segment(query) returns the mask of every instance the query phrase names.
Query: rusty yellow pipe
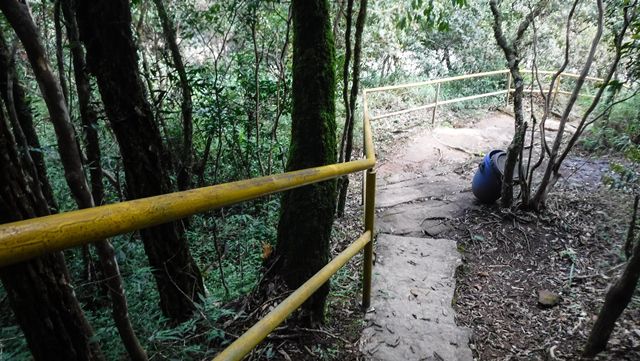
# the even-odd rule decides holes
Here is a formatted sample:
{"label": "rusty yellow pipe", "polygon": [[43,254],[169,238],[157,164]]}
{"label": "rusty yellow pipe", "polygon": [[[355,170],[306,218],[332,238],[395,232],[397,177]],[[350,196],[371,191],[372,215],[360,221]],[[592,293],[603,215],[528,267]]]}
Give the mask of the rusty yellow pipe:
{"label": "rusty yellow pipe", "polygon": [[86,209],[69,212],[0,225],[0,267],[26,260],[43,254],[89,243],[93,241],[183,218],[198,213],[298,187],[375,167],[375,158],[371,128],[368,116],[364,116],[363,134],[366,158],[345,163],[329,165],[217,185]]}
{"label": "rusty yellow pipe", "polygon": [[190,190],[64,213],[0,225],[0,267],[19,262],[51,252],[85,244],[97,240],[183,218],[193,214],[233,204],[266,195],[318,182],[373,167],[375,159],[364,159],[345,163],[324,166]]}
{"label": "rusty yellow pipe", "polygon": [[282,302],[273,310],[259,321],[229,346],[214,358],[214,361],[230,361],[240,360],[256,346],[272,331],[302,304],[321,286],[347,262],[370,242],[371,238],[371,233],[367,230],[366,232],[319,271]]}

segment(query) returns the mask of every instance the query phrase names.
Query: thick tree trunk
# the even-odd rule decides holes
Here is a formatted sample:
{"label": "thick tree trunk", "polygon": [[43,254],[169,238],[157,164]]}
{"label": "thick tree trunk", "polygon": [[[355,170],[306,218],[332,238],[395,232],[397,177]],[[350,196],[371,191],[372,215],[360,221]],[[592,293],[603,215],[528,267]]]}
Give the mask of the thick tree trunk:
{"label": "thick tree trunk", "polygon": [[[330,18],[328,0],[293,0],[292,5],[294,37],[293,44],[293,93],[292,134],[288,170],[293,170],[335,163],[336,159],[335,83],[335,53]],[[283,195],[281,214],[278,229],[277,253],[280,257],[279,273],[291,288],[298,287],[328,262],[330,237],[336,205],[336,182],[332,180],[289,191]],[[329,287],[328,282],[316,292],[303,307],[308,312],[307,322],[323,321],[324,306]]]}
{"label": "thick tree trunk", "polygon": [[[53,357],[62,360],[104,360],[98,345],[92,341],[93,332],[82,312],[73,290],[62,254],[57,252],[33,260],[6,267],[0,269],[0,276],[16,319],[23,331],[28,345],[35,360],[49,360]],[[19,157],[14,138],[3,115],[0,110],[0,188],[0,223],[11,222],[50,214],[46,199],[32,191],[38,177],[29,170],[36,166],[24,164]]]}
{"label": "thick tree trunk", "polygon": [[[80,153],[73,128],[70,123],[69,113],[66,104],[60,85],[52,72],[36,27],[30,15],[28,6],[14,2],[11,11],[2,8],[25,48],[49,112],[58,140],[58,147],[68,185],[75,200],[80,208],[89,208],[94,206],[93,198],[87,185]],[[127,312],[127,306],[115,257],[115,251],[108,241],[103,240],[95,243],[112,297],[114,309],[114,320],[132,359],[142,361],[146,360],[146,356],[138,342],[132,329]]]}
{"label": "thick tree trunk", "polygon": [[592,330],[584,350],[584,356],[589,357],[593,357],[605,349],[616,322],[631,300],[640,278],[640,247],[637,243],[622,275],[609,290],[606,295],[604,304],[600,312]]}
{"label": "thick tree trunk", "polygon": [[[89,208],[94,206],[94,201],[85,178],[81,156],[76,140],[75,133],[71,125],[67,106],[61,88],[52,71],[35,24],[31,18],[28,6],[17,2],[9,4],[10,10],[3,7],[2,9],[24,46],[38,82],[52,121],[58,142],[58,147],[67,183],[76,202],[80,208]],[[146,361],[146,355],[134,334],[127,312],[127,305],[115,256],[115,251],[109,242],[104,239],[95,243],[112,298],[114,320],[127,350],[132,359],[139,361]]]}
{"label": "thick tree trunk", "polygon": [[[124,163],[129,198],[142,198],[171,192],[172,188],[167,170],[170,166],[170,160],[164,157],[165,153],[159,130],[155,122],[138,72],[137,55],[131,32],[131,18],[129,2],[125,0],[99,0],[95,1],[79,1],[77,9],[81,39],[87,48],[87,63],[90,71],[95,74],[106,112],[118,142]],[[180,221],[140,230],[149,263],[153,269],[160,296],[160,306],[165,316],[176,322],[186,321],[195,309],[195,305],[203,291],[202,279],[198,268],[191,256]]]}
{"label": "thick tree trunk", "polygon": [[[96,114],[91,104],[91,88],[84,61],[84,54],[79,39],[76,19],[74,15],[72,0],[63,0],[62,4],[69,39],[71,43],[71,48],[81,117],[85,133],[85,139],[87,151],[87,157],[90,163],[90,172],[92,179],[92,193],[80,199],[76,198],[79,208],[89,208],[102,202],[104,194],[102,182],[102,173]],[[147,361],[146,353],[137,339],[129,318],[127,302],[113,246],[106,240],[101,240],[94,243],[100,259],[100,264],[104,278],[112,303],[112,316],[125,347],[131,359],[138,361]],[[81,203],[85,198],[90,198],[92,203]],[[74,166],[82,167],[81,163]]]}
{"label": "thick tree trunk", "polygon": [[187,75],[185,66],[178,45],[176,37],[176,31],[174,26],[166,11],[163,0],[154,0],[160,18],[164,36],[170,51],[174,66],[178,74],[182,96],[181,108],[183,121],[183,133],[182,156],[178,161],[179,167],[177,175],[177,185],[179,190],[185,190],[191,188],[191,181],[193,162],[193,141],[192,100],[192,92]]}

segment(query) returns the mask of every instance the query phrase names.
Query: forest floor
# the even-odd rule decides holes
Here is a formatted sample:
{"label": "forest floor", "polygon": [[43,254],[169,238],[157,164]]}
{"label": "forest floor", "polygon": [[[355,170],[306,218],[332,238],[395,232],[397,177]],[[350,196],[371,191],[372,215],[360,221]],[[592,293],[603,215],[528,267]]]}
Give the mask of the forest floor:
{"label": "forest floor", "polygon": [[[603,301],[606,288],[620,273],[624,266],[621,248],[629,217],[629,197],[604,185],[603,179],[610,176],[610,164],[620,160],[613,157],[577,154],[566,161],[562,178],[549,198],[549,209],[542,214],[502,212],[496,205],[479,205],[471,194],[470,182],[484,153],[493,148],[505,148],[513,132],[512,117],[497,111],[478,110],[439,113],[440,126],[433,130],[423,121],[431,115],[426,113],[376,121],[374,129],[378,168],[377,230],[381,234],[454,240],[461,254],[462,264],[456,275],[456,287],[452,302],[456,314],[455,323],[472,331],[470,343],[474,360],[576,360]],[[314,360],[351,360],[376,359],[361,332],[376,326],[368,314],[363,321],[360,300],[361,259],[359,255],[333,278],[326,324],[313,329],[302,329],[289,322],[280,327],[248,359]],[[597,359],[640,360],[640,298],[636,298],[622,316],[610,342],[610,349]],[[351,179],[347,208],[344,217],[336,221],[332,254],[337,254],[360,235],[362,226],[361,175],[353,175]],[[538,293],[543,289],[561,296],[556,307],[542,309],[538,303]],[[254,318],[270,310],[284,295],[260,304]],[[400,350],[395,342],[387,343],[380,346]],[[393,197],[380,196],[382,189],[390,190]],[[408,226],[418,220],[419,228]],[[420,196],[415,190],[426,192],[427,196]],[[547,131],[554,132],[552,120]],[[439,359],[439,353],[428,359]],[[409,262],[404,267],[417,267]]]}

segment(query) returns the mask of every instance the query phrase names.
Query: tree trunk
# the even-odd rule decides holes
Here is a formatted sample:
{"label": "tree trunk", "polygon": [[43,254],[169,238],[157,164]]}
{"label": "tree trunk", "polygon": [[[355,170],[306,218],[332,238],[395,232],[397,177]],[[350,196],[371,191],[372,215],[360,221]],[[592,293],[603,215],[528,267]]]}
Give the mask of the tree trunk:
{"label": "tree trunk", "polygon": [[631,219],[626,238],[624,248],[625,257],[630,258],[634,247],[635,237],[635,231],[637,223],[638,207],[639,207],[640,195],[636,194],[634,198],[634,202]]}
{"label": "tree trunk", "polygon": [[89,171],[91,187],[91,192],[96,206],[102,205],[104,196],[103,173],[101,162],[101,153],[98,134],[98,120],[97,113],[94,107],[91,103],[91,88],[89,76],[86,71],[85,54],[79,39],[77,24],[73,8],[73,0],[60,0],[69,42],[78,99],[78,103],[83,129],[87,160]]}
{"label": "tree trunk", "polygon": [[609,290],[606,295],[604,304],[600,312],[592,330],[584,350],[584,356],[589,357],[593,357],[605,349],[616,322],[631,300],[640,277],[640,247],[637,243],[622,275]]}
{"label": "tree trunk", "polygon": [[549,158],[545,171],[538,187],[530,203],[532,208],[536,210],[542,209],[546,202],[547,195],[557,181],[558,177],[558,172],[561,161],[558,161],[558,156],[563,157],[559,152],[562,142],[564,134],[564,130],[572,109],[578,98],[579,93],[585,81],[594,60],[596,50],[603,32],[603,5],[602,0],[597,0],[598,12],[597,30],[590,46],[590,51],[586,59],[580,74],[576,81],[574,89],[563,112],[558,129],[556,137],[550,151]]}
{"label": "tree trunk", "polygon": [[[335,163],[336,159],[335,83],[335,53],[330,18],[328,0],[293,0],[292,5],[294,37],[293,44],[293,91],[292,134],[288,170],[293,170]],[[287,191],[283,197],[278,233],[277,253],[280,257],[279,273],[291,288],[298,287],[328,262],[330,237],[336,205],[336,182],[332,180]],[[303,306],[307,322],[323,321],[324,305],[330,287],[327,282]]]}
{"label": "tree trunk", "polygon": [[[76,202],[80,208],[90,208],[94,206],[93,198],[87,184],[82,165],[81,154],[76,141],[75,133],[71,125],[68,110],[60,85],[52,72],[35,24],[31,18],[28,6],[16,2],[9,5],[11,9],[1,8],[24,46],[38,82],[52,121],[58,142],[58,147],[67,183]],[[109,242],[103,240],[95,243],[107,281],[112,295],[114,320],[132,359],[142,361],[146,360],[146,356],[133,332],[127,313],[127,306],[115,257],[115,252]]]}
{"label": "tree trunk", "polygon": [[176,31],[174,26],[166,11],[163,0],[154,0],[161,22],[164,36],[170,51],[174,66],[178,74],[182,95],[181,107],[183,122],[183,134],[182,155],[178,162],[180,165],[177,171],[177,185],[179,190],[185,190],[191,188],[191,179],[193,163],[193,141],[192,100],[192,92],[187,75],[185,67],[176,38]]}
{"label": "tree trunk", "polygon": [[[357,98],[359,90],[359,82],[361,62],[362,36],[366,20],[367,0],[360,0],[360,6],[356,23],[356,27],[354,49],[354,55],[352,75],[352,85],[350,93],[348,112],[348,118],[343,131],[343,140],[345,140],[344,153],[344,161],[348,163],[351,159],[353,147],[353,132],[355,120],[355,114]],[[346,175],[339,183],[338,210],[338,217],[342,217],[344,212],[349,183],[349,179]]]}
{"label": "tree trunk", "polygon": [[48,181],[46,167],[40,143],[35,131],[30,108],[23,87],[19,81],[13,63],[13,57],[1,29],[0,30],[0,68],[5,70],[0,72],[0,96],[4,102],[6,107],[7,113],[16,133],[16,138],[19,150],[24,157],[29,156],[30,160],[24,162],[28,165],[33,165],[35,169],[32,173],[38,175],[39,187],[34,185],[34,191],[41,191],[49,206],[51,212],[57,212],[58,206],[55,201],[51,187]]}
{"label": "tree trunk", "polygon": [[[501,197],[501,206],[505,208],[511,207],[513,203],[513,178],[515,170],[518,165],[518,159],[521,158],[527,126],[524,120],[523,103],[523,99],[524,81],[519,69],[521,58],[519,44],[526,31],[533,21],[543,10],[545,3],[544,1],[539,2],[535,7],[525,18],[518,27],[514,40],[510,42],[505,37],[502,27],[502,16],[496,0],[490,0],[490,7],[494,20],[493,24],[494,36],[500,48],[503,50],[515,87],[513,98],[514,100],[515,132],[507,151],[507,155],[502,182]],[[522,183],[526,180],[521,179]]]}
{"label": "tree trunk", "polygon": [[60,0],[55,0],[54,5],[54,26],[55,32],[56,54],[56,60],[58,72],[58,76],[65,101],[68,107],[69,105],[69,94],[64,68],[63,36],[62,29],[62,25],[60,15]]}
{"label": "tree trunk", "polygon": [[514,80],[515,90],[513,95],[515,122],[515,131],[512,140],[507,149],[507,155],[502,182],[501,195],[501,206],[507,208],[513,206],[513,191],[515,168],[522,162],[521,158],[526,130],[526,123],[524,122],[523,99],[524,82],[517,65],[518,61],[515,66],[511,69],[511,73]]}
{"label": "tree trunk", "polygon": [[[0,278],[7,293],[10,304],[17,321],[24,333],[28,345],[35,360],[50,360],[53,354],[59,360],[104,360],[103,356],[98,345],[92,341],[93,332],[84,315],[77,300],[61,252],[56,252],[29,261],[16,264],[0,269]],[[0,186],[0,223],[12,222],[50,214],[49,207],[45,198],[33,192],[33,187],[39,176],[31,171],[36,166],[24,164],[19,157],[14,138],[10,131],[2,111],[0,111]]]}
{"label": "tree trunk", "polygon": [[30,15],[30,9],[24,0],[8,0],[0,2],[0,8],[20,39],[27,53],[29,60],[47,106],[56,135],[59,151],[62,158],[69,159],[69,162],[63,162],[65,178],[71,189],[73,196],[87,203],[91,203],[89,189],[81,167],[76,166],[82,162],[75,137],[60,84],[54,74],[46,57],[46,53],[39,36],[38,31]]}
{"label": "tree trunk", "polygon": [[[352,51],[352,44],[351,40],[352,26],[353,10],[354,0],[347,0],[347,6],[345,16],[346,20],[345,31],[345,54],[342,74],[343,78],[342,98],[345,109],[345,120],[338,154],[339,162],[345,162],[345,154],[346,140],[352,112],[350,108],[349,93],[349,81],[350,77],[349,66],[351,61]],[[348,188],[349,179],[347,175],[338,179],[337,185],[338,191],[337,217],[341,218],[343,216],[346,203],[346,191]]]}
{"label": "tree trunk", "polygon": [[[172,191],[169,175],[166,169],[170,167],[170,160],[166,158],[161,136],[156,124],[138,72],[137,55],[131,32],[131,16],[129,2],[124,0],[79,1],[77,11],[81,39],[87,48],[87,62],[89,70],[96,75],[98,85],[109,121],[117,139],[123,159],[128,197],[133,199],[168,193]],[[195,303],[204,292],[200,272],[189,251],[183,228],[179,222],[171,222],[161,225],[141,230],[140,234],[157,284],[160,297],[160,306],[164,315],[175,322],[186,321],[196,308]]]}
{"label": "tree trunk", "polygon": [[[104,195],[104,189],[102,183],[102,173],[99,143],[97,131],[97,117],[95,111],[90,103],[91,99],[91,88],[84,61],[84,54],[79,39],[76,19],[74,15],[72,0],[64,0],[62,5],[68,34],[71,44],[75,78],[82,121],[85,132],[85,139],[87,150],[87,157],[90,163],[90,172],[92,179],[92,192],[82,198],[76,200],[80,208],[90,208],[97,204],[102,203]],[[146,353],[140,344],[129,319],[127,302],[113,246],[106,240],[101,240],[94,243],[100,259],[100,264],[104,278],[112,303],[112,315],[120,336],[131,359],[139,361],[147,360]],[[76,163],[74,167],[80,167],[79,171],[84,175],[81,164]],[[91,203],[82,203],[85,198],[91,198]],[[63,157],[63,162],[67,161]]]}

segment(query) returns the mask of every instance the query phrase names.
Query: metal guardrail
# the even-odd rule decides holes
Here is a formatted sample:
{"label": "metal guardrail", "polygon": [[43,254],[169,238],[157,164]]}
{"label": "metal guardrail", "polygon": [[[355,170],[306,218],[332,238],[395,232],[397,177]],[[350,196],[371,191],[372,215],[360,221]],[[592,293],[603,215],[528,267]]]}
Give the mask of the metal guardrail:
{"label": "metal guardrail", "polygon": [[217,185],[179,192],[46,216],[0,225],[0,267],[27,260],[44,254],[90,243],[94,241],[183,218],[191,215],[253,199],[267,195],[373,168],[375,164],[375,158],[370,123],[365,116],[364,133],[366,158],[350,162],[323,166]]}
{"label": "metal guardrail", "polygon": [[[380,92],[399,89],[404,89],[432,85],[436,86],[435,98],[432,103],[427,104],[412,108],[371,116],[371,121],[389,117],[396,116],[412,112],[433,108],[431,123],[435,124],[435,117],[438,106],[499,95],[506,95],[505,103],[508,104],[509,94],[516,90],[511,88],[512,78],[509,70],[505,70],[491,71],[437,79],[427,81],[380,87],[367,89],[364,95],[376,92]],[[507,74],[506,89],[497,91],[445,100],[439,100],[439,96],[441,92],[441,84],[461,80],[483,77],[493,76]],[[564,72],[558,76],[555,89],[552,93],[554,97],[558,94],[572,94],[569,92],[559,90],[560,83],[562,77],[573,78],[579,78],[579,74]],[[538,70],[537,74],[548,75],[555,74],[555,71],[550,71]],[[592,81],[602,81],[605,79],[588,76],[584,79]],[[539,92],[539,89],[524,89],[524,93],[534,93]],[[524,75],[531,72],[530,70],[523,70],[520,72]],[[589,97],[594,97],[587,94],[579,94],[580,96]],[[543,91],[548,93],[548,89]]]}
{"label": "metal guardrail", "polygon": [[[6,266],[40,256],[44,254],[90,243],[94,241],[183,218],[195,214],[268,195],[366,170],[363,194],[365,219],[364,232],[360,237],[262,319],[218,355],[215,360],[240,360],[256,346],[358,252],[364,249],[362,306],[367,309],[370,303],[374,224],[376,173],[374,169],[376,162],[371,125],[372,120],[398,115],[422,109],[433,108],[432,123],[438,106],[485,97],[506,94],[510,93],[510,74],[507,80],[507,89],[493,92],[437,102],[441,83],[486,76],[509,74],[508,69],[439,79],[423,82],[367,89],[363,91],[363,126],[364,158],[345,163],[322,166],[168,194],[79,210],[0,225],[0,267]],[[415,108],[370,117],[367,97],[370,93],[437,84],[435,102]],[[562,76],[577,77],[577,74],[563,73]],[[589,77],[589,80],[603,80]]]}

